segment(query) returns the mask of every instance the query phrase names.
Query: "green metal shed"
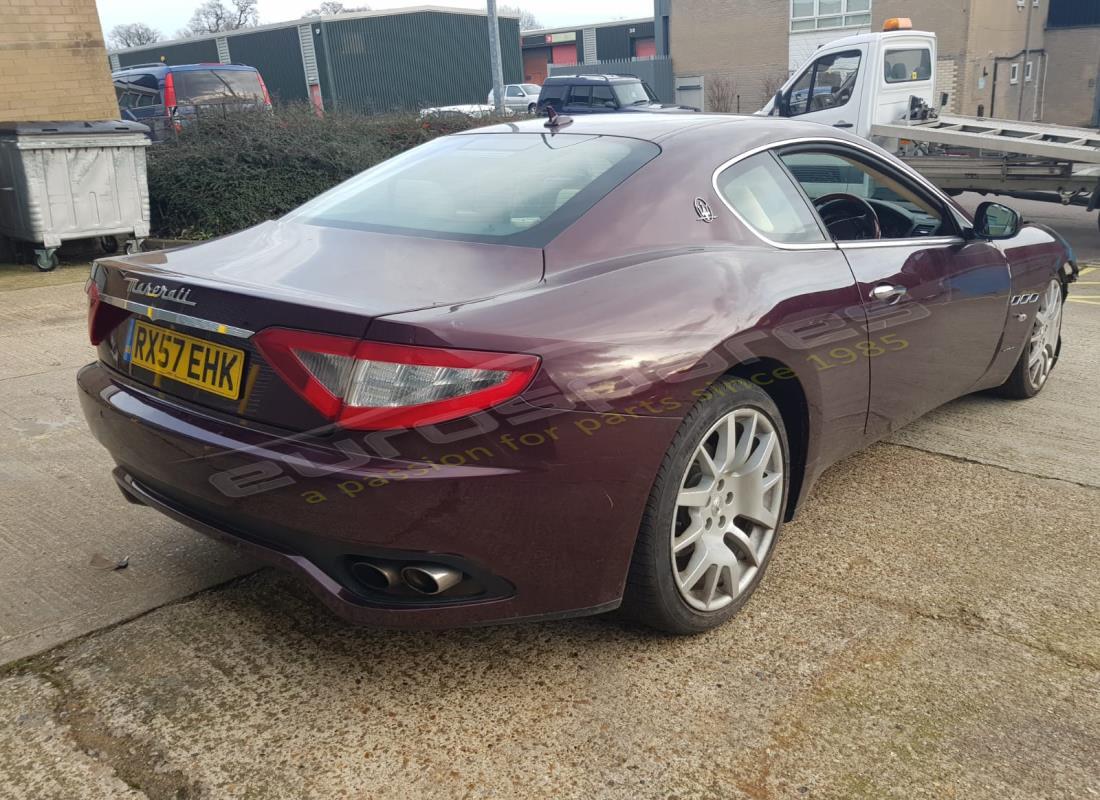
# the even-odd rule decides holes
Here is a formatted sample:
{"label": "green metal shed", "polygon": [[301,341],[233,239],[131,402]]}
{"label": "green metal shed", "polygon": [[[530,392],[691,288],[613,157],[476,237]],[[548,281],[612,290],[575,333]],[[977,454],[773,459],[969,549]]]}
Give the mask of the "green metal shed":
{"label": "green metal shed", "polygon": [[[314,101],[329,110],[338,109],[372,113],[457,104],[484,103],[491,87],[486,14],[468,10],[429,6],[317,17],[109,52],[112,69],[153,62],[172,64],[211,62],[246,64],[258,68],[275,102]],[[518,18],[503,15],[498,19],[505,83],[523,80]]]}

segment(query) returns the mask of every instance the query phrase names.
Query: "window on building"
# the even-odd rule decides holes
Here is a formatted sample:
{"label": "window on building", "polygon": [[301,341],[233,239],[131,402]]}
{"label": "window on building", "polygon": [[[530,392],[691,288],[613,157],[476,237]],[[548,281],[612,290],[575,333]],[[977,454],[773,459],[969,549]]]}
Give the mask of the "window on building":
{"label": "window on building", "polygon": [[931,51],[926,48],[914,48],[910,49],[886,51],[884,62],[884,75],[887,83],[895,83],[930,80],[932,76]]}
{"label": "window on building", "polygon": [[791,0],[791,12],[790,31],[800,32],[869,25],[871,21],[870,4],[872,0]]}
{"label": "window on building", "polygon": [[1012,63],[1010,70],[1010,84],[1019,84],[1019,63]]}
{"label": "window on building", "polygon": [[1033,62],[1028,61],[1025,66],[1025,82],[1031,82],[1033,75]]}

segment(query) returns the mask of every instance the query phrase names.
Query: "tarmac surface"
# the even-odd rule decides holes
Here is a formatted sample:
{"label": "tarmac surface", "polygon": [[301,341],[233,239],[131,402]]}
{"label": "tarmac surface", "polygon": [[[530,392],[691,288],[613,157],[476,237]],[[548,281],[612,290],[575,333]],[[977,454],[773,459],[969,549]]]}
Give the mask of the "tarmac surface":
{"label": "tarmac surface", "polygon": [[[1066,308],[1064,356],[1043,394],[1024,403],[979,396],[958,400],[828,471],[795,523],[786,526],[763,585],[742,613],[723,628],[695,638],[665,638],[606,618],[436,633],[405,633],[351,628],[336,620],[293,580],[265,570],[149,510],[125,504],[109,476],[110,461],[86,431],[76,403],[72,374],[92,356],[84,328],[81,267],[46,275],[0,269],[0,552],[0,662],[11,661],[0,673],[0,798],[674,797],[1077,798],[1100,795],[1100,404],[1100,269],[1082,276]],[[1094,218],[1077,209],[1039,208],[1058,213],[1083,257],[1098,240]],[[125,557],[130,566],[116,571],[101,565]]]}

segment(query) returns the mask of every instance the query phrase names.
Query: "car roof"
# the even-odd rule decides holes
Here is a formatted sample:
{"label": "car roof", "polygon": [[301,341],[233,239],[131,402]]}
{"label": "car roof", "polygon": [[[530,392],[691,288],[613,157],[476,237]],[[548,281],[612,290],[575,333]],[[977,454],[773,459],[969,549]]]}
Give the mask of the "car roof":
{"label": "car roof", "polygon": [[177,65],[171,65],[160,63],[153,63],[141,65],[132,65],[112,71],[112,76],[115,77],[138,73],[151,74],[162,74],[168,72],[217,69],[222,70],[247,71],[256,71],[255,67],[246,65],[211,62],[212,63],[200,63]]}
{"label": "car roof", "polygon": [[587,74],[583,75],[553,76],[547,78],[543,85],[553,85],[566,83],[575,84],[602,84],[615,83],[638,82],[642,80],[636,76],[630,75],[602,74]]}
{"label": "car roof", "polygon": [[[865,141],[827,125],[778,117],[698,113],[654,113],[641,112],[628,114],[586,114],[573,117],[572,122],[557,129],[556,134],[603,135],[629,137],[659,143],[664,149],[674,137],[678,140],[674,146],[696,147],[709,145],[732,156],[763,142],[784,140],[802,137],[827,138],[867,145]],[[522,121],[506,123],[465,131],[456,135],[476,133],[548,133],[545,117]]]}

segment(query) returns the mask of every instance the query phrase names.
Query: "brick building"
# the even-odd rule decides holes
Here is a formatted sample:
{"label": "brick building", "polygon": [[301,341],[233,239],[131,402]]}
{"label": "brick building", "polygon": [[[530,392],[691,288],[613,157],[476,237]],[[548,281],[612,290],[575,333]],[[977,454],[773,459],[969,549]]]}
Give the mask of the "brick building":
{"label": "brick building", "polygon": [[119,112],[109,70],[103,37],[94,0],[0,0],[0,121],[64,121],[117,119]]}
{"label": "brick building", "polygon": [[960,113],[1078,125],[1096,124],[1100,108],[1100,0],[929,0],[915,5],[911,0],[654,0],[658,51],[671,53],[679,101],[695,106],[706,103],[707,83],[729,82],[744,113],[760,108],[784,80],[821,45],[841,37],[881,29],[885,19],[911,16],[915,28],[938,33],[937,85],[949,94],[949,110]]}

